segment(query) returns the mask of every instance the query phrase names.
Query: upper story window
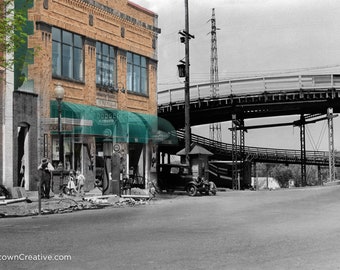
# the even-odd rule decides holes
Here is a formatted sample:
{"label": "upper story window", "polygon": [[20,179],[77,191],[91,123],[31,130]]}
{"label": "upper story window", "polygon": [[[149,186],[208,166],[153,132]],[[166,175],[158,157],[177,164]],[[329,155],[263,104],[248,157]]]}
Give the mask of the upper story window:
{"label": "upper story window", "polygon": [[137,93],[147,95],[148,77],[147,60],[145,57],[135,54],[128,52],[127,53],[127,90]]}
{"label": "upper story window", "polygon": [[115,85],[116,75],[116,55],[114,47],[108,45],[100,42],[96,42],[96,84],[101,87],[106,87],[111,88],[113,89]]}
{"label": "upper story window", "polygon": [[52,46],[53,57],[52,64],[52,76],[59,77],[79,81],[84,81],[84,64],[83,45],[84,47],[83,37],[79,35],[58,28],[52,27],[52,37],[53,41]]}

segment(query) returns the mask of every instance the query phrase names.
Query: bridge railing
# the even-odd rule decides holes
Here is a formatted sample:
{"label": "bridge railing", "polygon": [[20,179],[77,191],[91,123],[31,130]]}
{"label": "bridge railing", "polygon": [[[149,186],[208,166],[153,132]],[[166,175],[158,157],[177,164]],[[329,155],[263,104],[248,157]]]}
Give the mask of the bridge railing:
{"label": "bridge railing", "polygon": [[[309,90],[319,90],[321,89],[340,88],[340,74],[323,74],[319,75],[298,75],[267,77],[252,78],[229,80],[221,81],[215,84],[219,96],[240,95],[279,91],[300,90],[308,89]],[[158,91],[158,105],[180,102],[184,102],[184,87],[176,88]],[[201,84],[190,85],[190,98],[193,100],[211,98],[211,93],[212,83],[204,83]]]}

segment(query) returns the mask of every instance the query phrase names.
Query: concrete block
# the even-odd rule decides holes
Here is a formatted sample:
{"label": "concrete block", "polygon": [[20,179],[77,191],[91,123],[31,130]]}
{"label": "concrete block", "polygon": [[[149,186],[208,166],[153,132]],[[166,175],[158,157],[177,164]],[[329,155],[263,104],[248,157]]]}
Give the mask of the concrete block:
{"label": "concrete block", "polygon": [[22,187],[11,187],[13,188],[9,188],[9,192],[11,193],[12,197],[12,199],[24,198],[28,197],[27,196],[25,189]]}

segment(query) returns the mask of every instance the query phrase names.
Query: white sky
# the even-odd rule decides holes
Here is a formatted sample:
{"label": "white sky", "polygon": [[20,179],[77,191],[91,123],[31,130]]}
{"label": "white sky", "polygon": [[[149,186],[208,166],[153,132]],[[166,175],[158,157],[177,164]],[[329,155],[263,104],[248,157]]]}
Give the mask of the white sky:
{"label": "white sky", "polygon": [[[332,71],[340,74],[340,37],[339,33],[340,25],[340,1],[335,0],[194,0],[189,0],[190,34],[195,35],[195,39],[190,41],[190,83],[209,82],[210,78],[210,57],[211,37],[209,33],[211,29],[210,20],[213,8],[215,8],[216,24],[220,29],[217,33],[217,40],[219,75],[219,80],[256,75],[263,75],[273,73],[284,73],[298,70],[302,73]],[[159,36],[158,44],[159,53],[158,86],[160,90],[183,85],[177,74],[177,65],[180,59],[184,58],[184,44],[180,43],[178,32],[184,29],[185,19],[184,0],[131,0],[134,2],[159,14],[158,22],[162,32]],[[253,130],[246,133],[246,144],[256,146],[300,149],[299,128],[284,127],[280,128]],[[328,150],[328,140],[325,121],[317,124],[307,125],[306,143],[309,150]],[[336,119],[334,123],[335,127],[335,148],[340,150],[340,119]],[[230,122],[222,125],[223,141],[230,142],[231,134],[229,130]],[[193,132],[209,137],[209,127],[193,127]],[[300,117],[295,117],[276,120],[280,122],[290,122]],[[258,120],[246,120],[246,125],[258,124]],[[260,123],[272,123],[274,119],[262,119]]]}

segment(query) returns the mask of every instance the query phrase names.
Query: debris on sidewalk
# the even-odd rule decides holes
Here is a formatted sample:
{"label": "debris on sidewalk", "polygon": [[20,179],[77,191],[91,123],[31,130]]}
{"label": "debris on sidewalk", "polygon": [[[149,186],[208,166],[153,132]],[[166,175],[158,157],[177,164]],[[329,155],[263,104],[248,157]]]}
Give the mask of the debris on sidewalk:
{"label": "debris on sidewalk", "polygon": [[4,205],[16,203],[21,202],[27,201],[25,202],[32,203],[30,202],[32,201],[27,198],[19,198],[15,199],[8,199],[0,200],[0,205]]}
{"label": "debris on sidewalk", "polygon": [[[83,196],[71,196],[63,194],[60,196],[54,195],[49,199],[41,199],[41,215],[54,214],[60,214],[83,210],[98,209],[106,207],[128,207],[148,204],[153,197],[141,190],[137,189],[132,191],[131,194],[123,195],[120,197],[116,195],[103,195],[96,193],[90,193]],[[37,194],[31,194],[29,193],[27,197],[12,199],[7,199],[5,195],[0,197],[0,218],[11,217],[22,217],[39,215],[38,202],[38,198]]]}
{"label": "debris on sidewalk", "polygon": [[145,204],[150,200],[150,196],[148,195],[121,195],[121,197],[120,197],[116,195],[101,195],[99,196],[84,197],[83,199],[84,201],[88,201],[94,204],[112,206],[122,207],[123,206],[128,206],[141,205]]}

